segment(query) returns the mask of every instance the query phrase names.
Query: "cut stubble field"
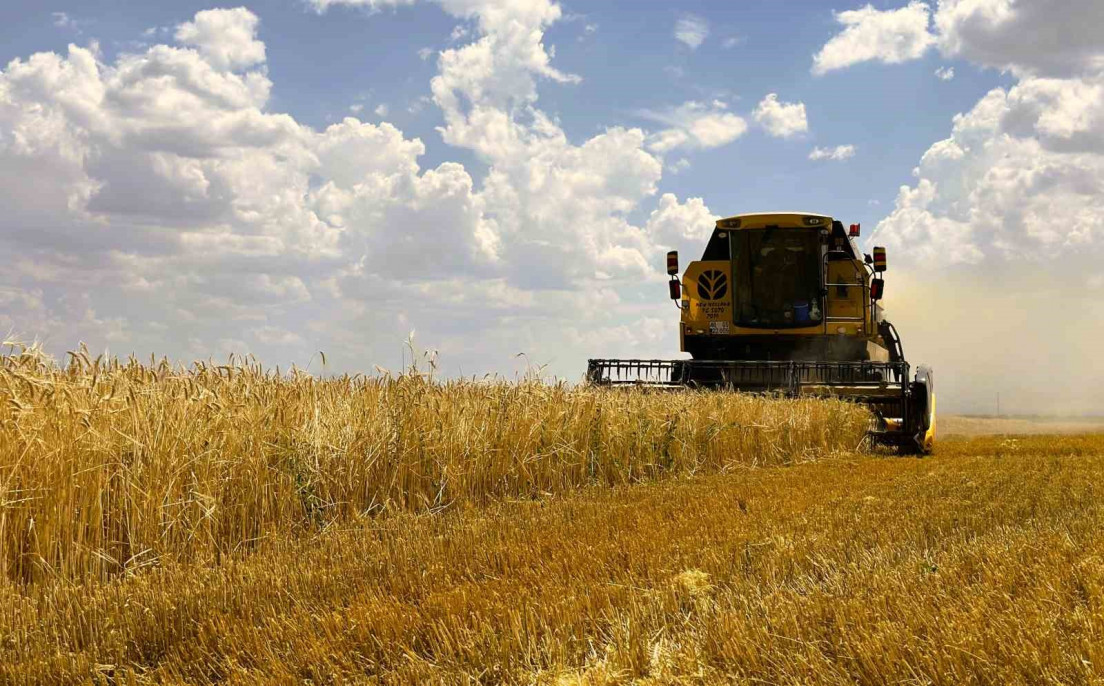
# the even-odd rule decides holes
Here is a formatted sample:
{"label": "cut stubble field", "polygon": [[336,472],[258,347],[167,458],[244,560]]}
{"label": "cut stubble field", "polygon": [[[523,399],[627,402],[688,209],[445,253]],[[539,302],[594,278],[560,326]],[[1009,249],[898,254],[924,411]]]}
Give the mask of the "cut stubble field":
{"label": "cut stubble field", "polygon": [[943,442],[932,459],[900,458],[855,451],[867,421],[864,412],[844,403],[750,398],[728,394],[622,393],[492,381],[437,384],[419,378],[318,380],[302,375],[278,377],[244,365],[182,369],[76,358],[63,370],[31,355],[12,355],[0,371],[0,478],[4,479],[0,535],[5,577],[0,588],[0,683],[527,683],[545,684],[686,683],[1098,683],[1104,670],[1104,512],[1097,489],[1104,472],[1104,436],[982,436]]}

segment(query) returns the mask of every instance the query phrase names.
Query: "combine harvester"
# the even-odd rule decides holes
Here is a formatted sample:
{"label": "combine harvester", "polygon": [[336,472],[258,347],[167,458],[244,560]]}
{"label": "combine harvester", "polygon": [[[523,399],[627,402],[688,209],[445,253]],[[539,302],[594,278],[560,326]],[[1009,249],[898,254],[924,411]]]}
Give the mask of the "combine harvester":
{"label": "combine harvester", "polygon": [[879,303],[884,293],[885,250],[875,246],[872,256],[861,254],[852,240],[859,236],[860,225],[852,224],[849,231],[829,216],[803,213],[766,213],[740,215],[719,220],[700,261],[691,262],[680,282],[677,252],[667,253],[670,295],[682,311],[679,329],[681,348],[692,360],[591,359],[586,377],[592,384],[722,388],[751,392],[837,396],[868,404],[876,419],[870,435],[875,443],[897,447],[901,453],[929,453],[935,436],[935,401],[932,371],[920,365],[912,379],[895,327],[885,319]]}

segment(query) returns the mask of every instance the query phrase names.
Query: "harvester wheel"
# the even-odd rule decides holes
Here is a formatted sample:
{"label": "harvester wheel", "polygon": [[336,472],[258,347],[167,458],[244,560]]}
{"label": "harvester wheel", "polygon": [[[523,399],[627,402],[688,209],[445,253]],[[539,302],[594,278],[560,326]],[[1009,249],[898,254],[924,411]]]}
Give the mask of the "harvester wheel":
{"label": "harvester wheel", "polygon": [[909,405],[910,417],[906,418],[906,424],[912,432],[909,439],[899,447],[902,454],[921,455],[930,454],[934,446],[935,428],[935,405],[934,382],[932,370],[926,366],[920,366],[917,370],[915,380],[911,385],[911,401]]}
{"label": "harvester wheel", "polygon": [[910,437],[907,441],[900,444],[898,448],[898,454],[905,456],[922,456],[931,452],[924,449],[924,447],[922,435],[918,434]]}

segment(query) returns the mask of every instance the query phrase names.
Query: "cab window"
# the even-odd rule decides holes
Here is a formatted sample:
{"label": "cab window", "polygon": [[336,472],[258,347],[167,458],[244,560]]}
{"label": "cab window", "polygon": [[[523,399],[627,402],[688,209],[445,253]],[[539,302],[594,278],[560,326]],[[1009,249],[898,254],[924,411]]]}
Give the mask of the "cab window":
{"label": "cab window", "polygon": [[730,260],[729,236],[730,232],[725,230],[715,230],[708,244],[702,257],[702,261],[721,260]]}

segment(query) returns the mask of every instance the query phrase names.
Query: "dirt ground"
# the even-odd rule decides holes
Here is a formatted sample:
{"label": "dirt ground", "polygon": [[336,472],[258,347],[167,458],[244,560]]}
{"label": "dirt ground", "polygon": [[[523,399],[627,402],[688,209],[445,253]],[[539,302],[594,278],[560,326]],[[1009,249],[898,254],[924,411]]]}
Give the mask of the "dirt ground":
{"label": "dirt ground", "polygon": [[1003,434],[1065,434],[1104,433],[1104,417],[1005,417],[954,415],[940,415],[937,420],[938,435],[942,438],[953,436],[973,436]]}

